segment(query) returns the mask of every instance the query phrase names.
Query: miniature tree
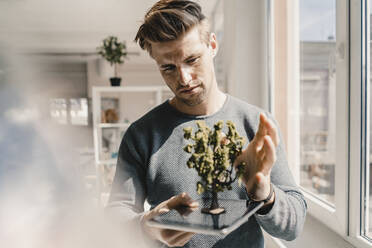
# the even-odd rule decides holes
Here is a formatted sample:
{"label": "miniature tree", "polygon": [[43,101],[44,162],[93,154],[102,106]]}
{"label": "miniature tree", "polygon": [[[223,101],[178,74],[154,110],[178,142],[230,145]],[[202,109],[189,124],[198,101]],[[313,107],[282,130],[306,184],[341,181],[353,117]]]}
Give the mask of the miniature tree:
{"label": "miniature tree", "polygon": [[123,64],[128,55],[127,50],[126,43],[125,41],[121,42],[120,42],[116,36],[109,36],[102,41],[102,45],[97,48],[98,54],[100,55],[109,62],[111,66],[114,66],[114,77],[109,79],[112,81],[118,81],[120,85],[120,82],[118,72],[118,66],[119,64]]}
{"label": "miniature tree", "polygon": [[197,191],[199,195],[206,191],[212,193],[212,200],[210,208],[202,209],[202,213],[218,214],[223,213],[224,209],[219,207],[217,194],[227,189],[231,191],[232,187],[231,185],[236,179],[240,179],[244,171],[244,163],[237,166],[236,172],[233,167],[233,164],[237,156],[241,154],[243,146],[245,142],[244,138],[239,135],[233,122],[229,121],[226,122],[228,130],[227,135],[222,132],[224,121],[218,121],[214,126],[214,131],[207,127],[204,121],[197,121],[198,130],[193,135],[191,127],[184,128],[184,138],[187,140],[193,140],[195,144],[189,144],[184,147],[184,151],[191,154],[191,156],[187,162],[187,166],[196,170],[201,178],[201,180],[197,182]]}

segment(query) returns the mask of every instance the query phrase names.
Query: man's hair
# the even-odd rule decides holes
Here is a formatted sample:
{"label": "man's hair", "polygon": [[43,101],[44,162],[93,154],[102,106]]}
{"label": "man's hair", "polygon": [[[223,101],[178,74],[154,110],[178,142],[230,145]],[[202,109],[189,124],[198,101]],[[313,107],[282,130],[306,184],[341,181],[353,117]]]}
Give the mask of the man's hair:
{"label": "man's hair", "polygon": [[210,34],[208,21],[202,12],[201,7],[198,3],[186,0],[160,0],[146,13],[143,24],[140,27],[135,38],[135,42],[138,42],[141,48],[148,51],[152,55],[151,42],[164,42],[176,40],[192,28],[198,25],[201,40],[208,44]]}

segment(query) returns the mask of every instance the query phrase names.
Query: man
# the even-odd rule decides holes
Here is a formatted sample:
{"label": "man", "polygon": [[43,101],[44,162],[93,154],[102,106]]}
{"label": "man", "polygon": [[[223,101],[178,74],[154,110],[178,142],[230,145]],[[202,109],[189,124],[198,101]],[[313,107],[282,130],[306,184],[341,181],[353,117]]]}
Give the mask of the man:
{"label": "man", "polygon": [[[306,204],[288,168],[283,144],[278,129],[269,113],[264,114],[262,110],[221,92],[218,88],[214,70],[213,59],[219,49],[215,34],[209,32],[208,22],[197,3],[183,0],[160,0],[148,11],[135,39],[150,55],[156,62],[164,80],[175,96],[152,110],[129,127],[120,146],[117,169],[107,210],[117,213],[122,220],[127,221],[132,220],[140,222],[145,236],[149,239],[168,246],[201,247],[264,247],[263,235],[260,226],[273,236],[288,240],[296,238],[303,228],[306,212]],[[243,161],[247,163],[243,179],[244,185],[233,184],[233,190],[219,193],[219,198],[230,199],[249,199],[257,201],[265,200],[265,205],[243,225],[226,237],[211,236],[172,230],[153,228],[146,225],[147,220],[181,205],[196,208],[198,204],[192,200],[199,197],[196,192],[196,183],[199,179],[197,173],[186,166],[189,154],[185,153],[182,148],[186,145],[183,135],[183,127],[196,127],[195,120],[204,120],[210,127],[219,120],[232,120],[236,125],[238,133],[246,138],[250,142],[235,162],[235,166]],[[144,213],[143,205],[146,198],[152,209]]]}

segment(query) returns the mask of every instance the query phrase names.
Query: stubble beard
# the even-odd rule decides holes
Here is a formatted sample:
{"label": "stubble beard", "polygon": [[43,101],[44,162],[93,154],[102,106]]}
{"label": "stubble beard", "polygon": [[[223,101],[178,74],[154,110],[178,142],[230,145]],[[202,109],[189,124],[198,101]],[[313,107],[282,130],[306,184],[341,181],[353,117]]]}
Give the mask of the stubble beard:
{"label": "stubble beard", "polygon": [[179,101],[190,107],[192,107],[200,104],[204,101],[205,101],[207,97],[206,90],[203,86],[202,84],[201,87],[201,92],[196,95],[193,96],[189,99],[183,98],[176,95],[177,102],[178,101]]}

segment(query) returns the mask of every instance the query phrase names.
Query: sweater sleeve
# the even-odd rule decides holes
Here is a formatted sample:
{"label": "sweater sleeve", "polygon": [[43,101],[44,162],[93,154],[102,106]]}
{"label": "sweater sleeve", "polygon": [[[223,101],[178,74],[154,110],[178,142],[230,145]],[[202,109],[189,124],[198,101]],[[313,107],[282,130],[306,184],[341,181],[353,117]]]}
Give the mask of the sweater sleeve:
{"label": "sweater sleeve", "polygon": [[276,150],[277,156],[277,160],[272,169],[271,176],[271,180],[273,184],[275,195],[275,201],[270,211],[264,215],[256,214],[255,217],[257,221],[266,232],[275,237],[287,240],[294,240],[302,231],[305,220],[307,208],[306,202],[289,169],[282,137],[277,124],[273,117],[269,113],[265,113],[269,118],[273,120],[277,127],[278,133],[279,131],[280,142]]}
{"label": "sweater sleeve", "polygon": [[[122,212],[121,217],[128,220],[136,216],[140,213],[144,211],[144,201],[146,196],[145,187],[145,175],[144,166],[142,163],[143,160],[140,155],[134,140],[132,128],[130,127],[125,134],[122,141],[119,149],[115,175],[110,195],[109,201],[106,207],[106,211],[110,212],[118,210],[118,211]],[[126,210],[123,212],[119,210]]]}
{"label": "sweater sleeve", "polygon": [[133,127],[129,127],[122,140],[119,150],[115,175],[108,203],[105,209],[106,215],[122,228],[125,231],[129,231],[132,235],[136,236],[140,246],[148,247],[150,241],[142,231],[140,222],[144,211],[144,202],[146,198],[145,175],[145,162],[143,150],[140,150],[139,140],[135,138]]}

